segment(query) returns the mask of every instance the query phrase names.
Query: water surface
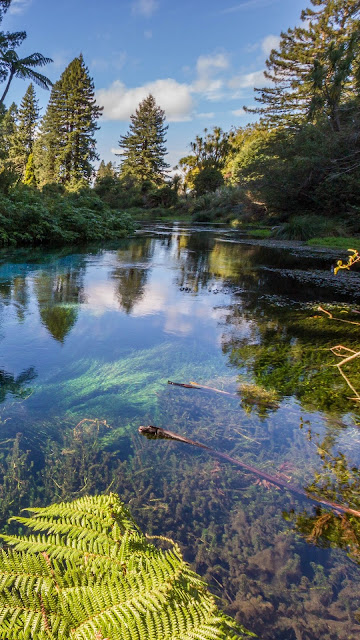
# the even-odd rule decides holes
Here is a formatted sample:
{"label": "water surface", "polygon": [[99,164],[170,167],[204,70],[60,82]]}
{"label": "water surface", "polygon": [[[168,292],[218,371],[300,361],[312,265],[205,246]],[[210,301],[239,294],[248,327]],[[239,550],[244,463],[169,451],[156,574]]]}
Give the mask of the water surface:
{"label": "water surface", "polygon": [[[140,424],[155,424],[198,440],[323,498],[360,509],[358,403],[350,399],[360,387],[360,377],[356,359],[344,368],[352,390],[334,365],[341,360],[329,349],[337,345],[357,351],[359,347],[360,276],[355,272],[331,275],[332,254],[246,241],[237,233],[227,229],[157,225],[116,246],[61,252],[23,251],[3,252],[0,256],[0,340],[1,424],[0,461],[1,523],[28,504],[42,504],[107,490],[117,491],[146,531],[171,537],[180,542],[186,558],[206,578],[226,609],[265,640],[323,640],[359,638],[360,628],[359,559],[360,519],[334,511],[188,446],[166,441],[149,442],[136,433]],[[210,390],[191,390],[167,385],[167,381],[194,382],[234,394],[229,396]],[[320,304],[333,318],[318,309]]]}

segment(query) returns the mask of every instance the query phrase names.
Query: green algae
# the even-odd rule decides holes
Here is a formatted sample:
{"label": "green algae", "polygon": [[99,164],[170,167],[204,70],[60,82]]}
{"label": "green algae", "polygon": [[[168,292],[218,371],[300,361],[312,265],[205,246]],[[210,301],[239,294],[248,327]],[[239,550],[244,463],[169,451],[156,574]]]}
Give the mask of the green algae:
{"label": "green algae", "polygon": [[57,398],[56,410],[66,411],[73,415],[103,415],[105,410],[108,417],[114,417],[120,414],[126,416],[134,412],[149,413],[154,412],[157,404],[156,395],[167,383],[168,379],[187,380],[192,376],[203,380],[205,371],[207,376],[214,375],[219,368],[219,359],[199,349],[192,353],[184,354],[175,343],[164,343],[158,346],[131,352],[114,361],[106,362],[92,358],[82,358],[67,368],[65,380],[63,370],[54,372],[46,383],[38,386],[33,398],[37,405],[46,405],[55,393]]}

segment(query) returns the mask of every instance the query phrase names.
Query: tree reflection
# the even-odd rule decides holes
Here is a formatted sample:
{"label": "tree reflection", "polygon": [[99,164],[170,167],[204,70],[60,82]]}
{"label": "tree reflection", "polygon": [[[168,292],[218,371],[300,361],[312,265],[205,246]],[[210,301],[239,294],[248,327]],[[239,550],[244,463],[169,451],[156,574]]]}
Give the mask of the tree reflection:
{"label": "tree reflection", "polygon": [[[262,300],[262,308],[252,294],[244,294],[242,298],[242,305],[233,308],[227,318],[227,330],[223,336],[223,351],[228,355],[230,364],[239,370],[245,380],[249,380],[269,391],[276,391],[280,401],[289,395],[297,398],[305,409],[314,410],[335,414],[354,409],[348,398],[348,389],[334,367],[334,356],[329,349],[343,337],[344,329],[338,325],[328,323],[325,319],[314,316],[314,312],[309,309],[290,308],[286,306],[265,305]],[[346,327],[348,342],[356,344],[357,337],[357,327]],[[247,333],[242,329],[247,322]]]}
{"label": "tree reflection", "polygon": [[29,303],[29,294],[28,283],[26,277],[21,275],[17,275],[10,279],[0,281],[0,301],[8,307],[12,303],[15,307],[19,321],[23,321],[25,317],[25,312]]}
{"label": "tree reflection", "polygon": [[[309,514],[306,510],[299,514],[292,511],[284,514],[285,518],[294,522],[296,531],[310,543],[323,548],[340,548],[346,550],[349,556],[358,563],[360,563],[360,518],[345,513],[331,512],[322,507],[316,506],[315,513]],[[356,510],[360,510],[360,471],[358,467],[352,465],[343,453],[333,453],[329,444],[329,439],[325,438],[322,442],[317,445],[317,451],[322,463],[321,472],[314,473],[314,482],[305,488],[309,493],[334,502],[340,503]]]}
{"label": "tree reflection", "polygon": [[37,274],[34,280],[34,286],[39,308],[41,321],[54,338],[56,340],[63,343],[66,337],[76,322],[78,315],[78,305],[84,301],[83,269],[69,269],[65,272],[41,272]]}
{"label": "tree reflection", "polygon": [[202,288],[206,288],[213,283],[239,288],[252,288],[259,285],[259,276],[256,267],[260,251],[259,247],[248,247],[220,241],[212,236],[207,235],[194,234],[189,237],[180,235],[176,238],[180,271],[179,285],[191,287],[193,291],[198,291]]}
{"label": "tree reflection", "polygon": [[116,295],[122,309],[128,314],[130,314],[136,302],[142,298],[148,277],[148,264],[153,251],[153,247],[151,238],[143,238],[140,242],[137,240],[129,241],[124,248],[117,251],[117,258],[119,262],[119,266],[114,269],[111,274],[116,283]]}
{"label": "tree reflection", "polygon": [[0,370],[0,403],[4,402],[8,394],[9,394],[17,398],[24,398],[28,396],[31,390],[27,385],[36,378],[37,374],[34,368],[30,367],[17,376],[15,376],[3,370]]}

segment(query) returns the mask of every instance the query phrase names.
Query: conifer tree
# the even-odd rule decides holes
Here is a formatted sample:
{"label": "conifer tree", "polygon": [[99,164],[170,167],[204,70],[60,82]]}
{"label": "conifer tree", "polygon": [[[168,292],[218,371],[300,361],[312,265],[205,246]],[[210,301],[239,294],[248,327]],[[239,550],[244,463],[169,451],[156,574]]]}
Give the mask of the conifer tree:
{"label": "conifer tree", "polygon": [[39,137],[35,146],[34,153],[38,184],[42,185],[51,182],[55,182],[74,187],[88,183],[94,172],[92,162],[98,158],[95,147],[96,143],[94,133],[98,129],[97,120],[101,114],[102,108],[96,104],[94,93],[94,83],[84,62],[82,54],[69,64],[58,81],[53,86],[47,111],[43,120]]}
{"label": "conifer tree", "polygon": [[168,127],[165,123],[165,113],[156,103],[154,98],[151,94],[142,101],[132,116],[129,131],[126,135],[120,137],[119,145],[123,151],[121,155],[121,176],[131,176],[136,182],[141,183],[143,192],[147,189],[147,184],[161,184],[164,180],[169,165],[163,160],[166,154],[165,137]]}
{"label": "conifer tree", "polygon": [[115,166],[111,161],[106,164],[105,164],[104,160],[101,160],[96,176],[96,180],[97,182],[105,178],[113,178],[117,176]]}
{"label": "conifer tree", "polygon": [[1,157],[3,165],[12,170],[15,168],[15,160],[16,154],[15,143],[17,128],[18,109],[16,104],[12,103],[3,116],[1,120],[0,129],[0,137]]}
{"label": "conifer tree", "polygon": [[25,169],[24,177],[23,179],[23,183],[29,186],[36,187],[36,178],[35,173],[34,158],[34,154],[30,153],[28,157],[27,163]]}
{"label": "conifer tree", "polygon": [[17,128],[14,140],[14,150],[16,170],[23,178],[29,157],[33,152],[36,128],[39,118],[40,111],[33,85],[30,84],[19,107],[18,116]]}
{"label": "conifer tree", "polygon": [[254,98],[264,106],[248,111],[258,113],[262,116],[264,121],[272,126],[298,124],[307,120],[313,120],[319,116],[325,116],[335,131],[340,129],[339,111],[342,102],[354,86],[354,80],[359,64],[359,48],[360,38],[359,23],[360,5],[359,0],[310,0],[313,7],[303,11],[301,15],[303,25],[282,33],[278,51],[273,49],[266,63],[265,77],[272,82],[271,86],[256,90],[259,96]]}

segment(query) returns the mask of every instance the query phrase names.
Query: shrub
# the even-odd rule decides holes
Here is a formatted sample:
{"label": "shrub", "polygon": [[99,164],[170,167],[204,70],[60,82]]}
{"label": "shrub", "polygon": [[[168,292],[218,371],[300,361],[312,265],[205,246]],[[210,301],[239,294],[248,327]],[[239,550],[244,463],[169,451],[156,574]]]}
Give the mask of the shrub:
{"label": "shrub", "polygon": [[165,185],[159,188],[154,189],[147,193],[145,197],[145,203],[147,207],[154,208],[158,207],[167,208],[177,205],[178,197],[176,191],[168,185]]}
{"label": "shrub", "polygon": [[274,233],[274,237],[290,240],[308,240],[311,238],[318,236],[335,236],[345,234],[342,225],[336,219],[326,218],[322,216],[306,215],[294,216],[287,222],[281,225]]}
{"label": "shrub", "polygon": [[63,244],[91,241],[112,240],[126,235],[134,231],[134,225],[129,215],[119,211],[114,211],[91,190],[87,188],[76,192],[64,193],[63,187],[56,185],[48,185],[40,192],[30,187],[24,185],[20,185],[14,189],[6,196],[0,193],[0,244],[7,245]]}
{"label": "shrub", "polygon": [[224,179],[220,170],[215,168],[209,167],[205,167],[195,176],[194,181],[194,189],[197,196],[203,195],[207,193],[211,193],[215,191],[224,184]]}

